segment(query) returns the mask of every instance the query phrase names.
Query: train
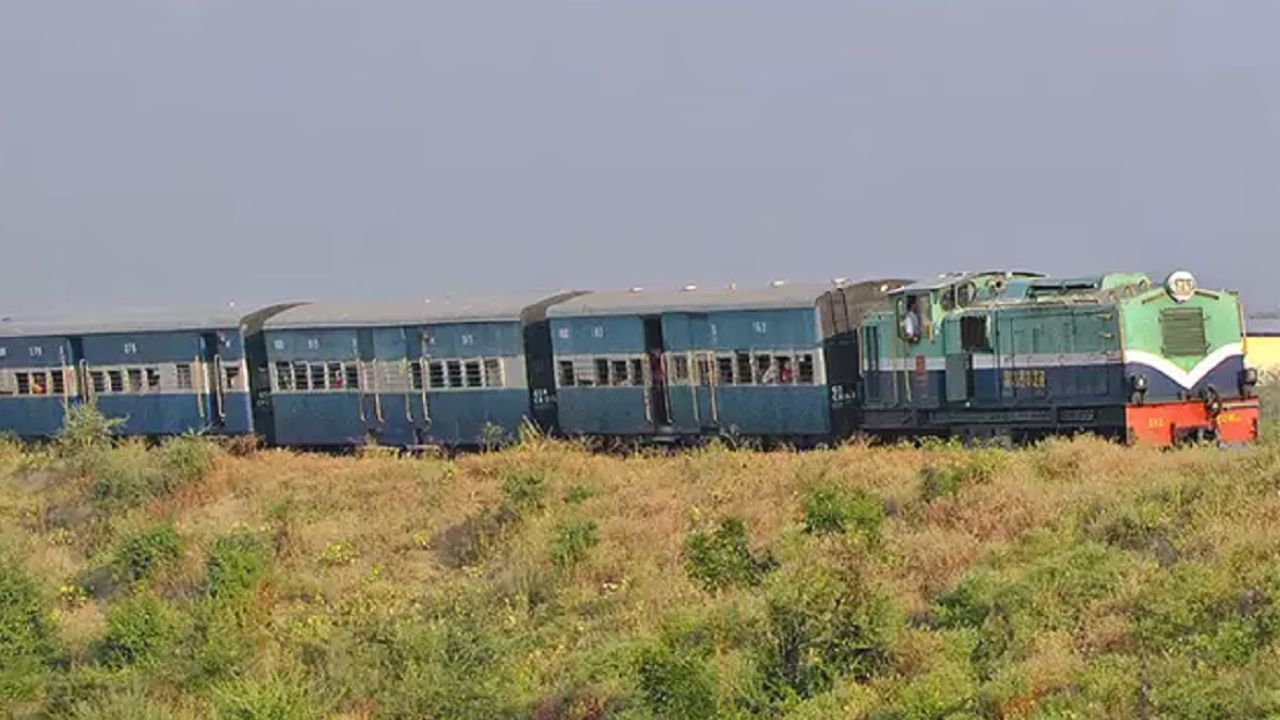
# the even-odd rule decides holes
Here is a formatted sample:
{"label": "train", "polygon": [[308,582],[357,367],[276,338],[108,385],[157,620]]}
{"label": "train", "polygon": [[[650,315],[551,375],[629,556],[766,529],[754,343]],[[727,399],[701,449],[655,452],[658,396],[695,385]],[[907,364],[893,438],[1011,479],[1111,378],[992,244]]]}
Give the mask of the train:
{"label": "train", "polygon": [[688,286],[674,290],[572,291],[390,303],[291,302],[238,312],[158,310],[83,316],[0,317],[0,433],[37,440],[57,435],[72,407],[90,402],[118,421],[119,434],[152,438],[187,433],[256,437],[269,446],[323,449],[365,446],[461,449],[509,444],[527,427],[552,436],[593,438],[604,442],[694,444],[713,438],[807,447],[858,436],[899,441],[929,436],[1022,443],[1047,436],[1089,432],[1131,443],[1168,446],[1189,442],[1249,443],[1259,436],[1258,372],[1244,363],[1244,309],[1236,292],[1201,289],[1191,272],[1177,271],[1158,284],[1139,272],[1056,279],[1031,271],[948,273],[925,281],[889,278],[810,284],[774,283],[758,288]]}

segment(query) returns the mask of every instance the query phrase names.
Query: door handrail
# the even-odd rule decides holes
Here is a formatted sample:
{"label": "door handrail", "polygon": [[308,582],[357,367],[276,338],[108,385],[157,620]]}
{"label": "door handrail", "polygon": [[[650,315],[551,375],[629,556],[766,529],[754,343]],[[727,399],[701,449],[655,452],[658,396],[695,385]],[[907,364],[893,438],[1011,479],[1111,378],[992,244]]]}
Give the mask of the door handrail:
{"label": "door handrail", "polygon": [[203,420],[207,418],[207,414],[204,402],[204,393],[201,388],[206,379],[204,364],[197,355],[197,357],[193,357],[191,378],[192,380],[192,387],[197,403],[199,416]]}
{"label": "door handrail", "polygon": [[382,410],[380,394],[380,379],[378,369],[379,362],[376,358],[372,360],[372,371],[374,378],[374,386],[373,391],[375,414],[375,418],[379,424],[384,424],[385,420]]}
{"label": "door handrail", "polygon": [[405,413],[407,422],[411,425],[415,424],[411,405],[412,385],[412,373],[409,368],[409,361],[406,357],[401,360],[401,371],[405,378],[406,382],[405,393],[404,397],[405,401]]}
{"label": "door handrail", "polygon": [[422,379],[421,396],[423,420],[424,424],[429,427],[431,420],[430,411],[428,401],[428,388],[430,380],[429,375],[429,367],[428,356],[424,356],[418,360],[421,367]]}
{"label": "door handrail", "polygon": [[[81,378],[77,386],[80,390],[80,394],[86,402],[91,401],[92,384],[90,377],[90,372],[87,360],[82,358],[78,362]],[[84,383],[82,387],[80,383]]]}
{"label": "door handrail", "polygon": [[357,371],[356,376],[357,381],[358,403],[358,415],[361,422],[363,423],[367,422],[364,403],[365,397],[365,386],[366,374],[363,361],[358,358],[355,361]]}
{"label": "door handrail", "polygon": [[225,399],[222,385],[224,377],[224,371],[222,359],[220,354],[214,354],[213,365],[212,394],[214,403],[214,407],[220,423],[226,421]]}

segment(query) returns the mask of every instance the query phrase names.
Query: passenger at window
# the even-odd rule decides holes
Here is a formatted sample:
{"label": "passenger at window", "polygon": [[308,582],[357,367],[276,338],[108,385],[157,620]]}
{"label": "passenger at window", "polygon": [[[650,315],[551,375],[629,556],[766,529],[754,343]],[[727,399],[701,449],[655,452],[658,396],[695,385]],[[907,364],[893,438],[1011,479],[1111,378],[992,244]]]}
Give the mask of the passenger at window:
{"label": "passenger at window", "polygon": [[778,372],[780,384],[789,385],[794,382],[794,373],[791,362],[791,358],[787,357],[778,358]]}
{"label": "passenger at window", "polygon": [[46,394],[46,390],[40,376],[37,374],[32,376],[31,385],[31,391],[32,395],[37,395],[42,396]]}
{"label": "passenger at window", "polygon": [[767,368],[762,375],[760,382],[764,385],[775,385],[779,383],[779,365],[776,359],[770,362]]}
{"label": "passenger at window", "polygon": [[904,338],[911,342],[915,342],[919,340],[920,334],[921,321],[918,309],[918,302],[916,297],[907,297],[906,311],[902,320],[902,331]]}

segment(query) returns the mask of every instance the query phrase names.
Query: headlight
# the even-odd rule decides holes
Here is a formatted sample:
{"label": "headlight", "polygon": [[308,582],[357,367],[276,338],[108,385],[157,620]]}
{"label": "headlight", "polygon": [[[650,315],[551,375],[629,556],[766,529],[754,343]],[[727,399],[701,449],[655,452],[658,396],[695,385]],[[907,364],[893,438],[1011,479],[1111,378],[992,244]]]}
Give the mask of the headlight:
{"label": "headlight", "polygon": [[1148,387],[1148,382],[1147,377],[1143,374],[1139,373],[1131,376],[1130,380],[1131,388],[1135,391],[1145,391]]}

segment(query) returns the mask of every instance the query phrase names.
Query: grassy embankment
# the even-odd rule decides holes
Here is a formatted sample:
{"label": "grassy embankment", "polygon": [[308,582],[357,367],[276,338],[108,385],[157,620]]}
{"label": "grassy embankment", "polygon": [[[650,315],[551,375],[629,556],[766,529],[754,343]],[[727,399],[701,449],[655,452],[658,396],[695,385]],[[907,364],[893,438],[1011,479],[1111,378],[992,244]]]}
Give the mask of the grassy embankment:
{"label": "grassy embankment", "polygon": [[1017,451],[861,446],[798,454],[708,449],[672,457],[594,455],[565,444],[534,441],[506,451],[458,458],[332,457],[273,451],[239,455],[188,437],[155,449],[103,442],[89,419],[61,443],[38,450],[0,442],[0,715],[64,718],[713,718],[1253,718],[1280,715],[1280,441],[1245,451],[1128,449],[1091,439],[1056,441]]}

